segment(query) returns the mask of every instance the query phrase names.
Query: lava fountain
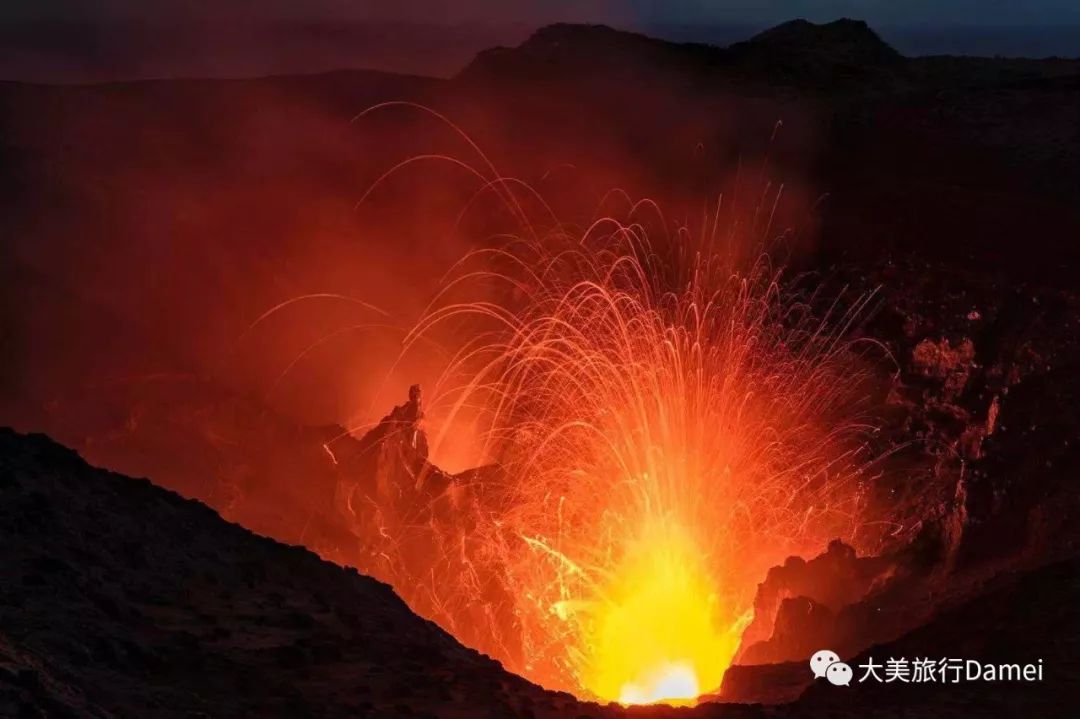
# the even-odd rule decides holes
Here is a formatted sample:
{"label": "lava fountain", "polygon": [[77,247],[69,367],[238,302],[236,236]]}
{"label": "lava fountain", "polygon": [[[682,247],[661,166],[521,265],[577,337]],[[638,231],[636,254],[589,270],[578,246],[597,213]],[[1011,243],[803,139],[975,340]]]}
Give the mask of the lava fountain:
{"label": "lava fountain", "polygon": [[484,502],[471,526],[484,549],[469,559],[513,597],[514,628],[520,639],[520,672],[547,686],[621,703],[688,703],[718,687],[750,618],[754,588],[769,567],[793,553],[819,551],[831,537],[851,537],[860,517],[867,478],[864,370],[847,330],[867,302],[864,297],[841,309],[804,290],[760,258],[740,266],[733,230],[722,237],[715,227],[695,241],[684,231],[653,245],[643,224],[607,218],[577,236],[564,232],[536,233],[469,255],[410,338],[411,343],[439,326],[469,327],[435,396],[450,417],[465,409],[482,412],[488,456],[502,466],[508,479]]}
{"label": "lava fountain", "polygon": [[[751,208],[718,203],[696,230],[671,228],[654,201],[631,203],[622,215],[601,217],[582,231],[569,231],[525,183],[502,177],[469,137],[437,112],[405,103],[387,103],[367,112],[403,106],[433,115],[480,157],[480,169],[442,154],[412,157],[382,175],[367,193],[404,167],[426,160],[449,161],[479,181],[477,196],[493,194],[520,231],[464,256],[403,342],[403,353],[447,350],[446,371],[424,404],[429,418],[439,418],[432,451],[458,441],[454,426],[480,427],[484,460],[500,469],[440,478],[430,490],[422,472],[391,493],[368,492],[368,519],[353,512],[358,535],[375,543],[362,549],[359,567],[389,582],[420,612],[538,684],[584,697],[627,704],[690,703],[718,688],[752,616],[754,591],[768,569],[794,554],[817,554],[835,537],[865,547],[873,479],[869,397],[876,344],[854,340],[853,325],[864,316],[869,297],[828,296],[808,278],[790,277],[769,258],[778,245],[771,228],[779,190],[757,192]],[[525,208],[539,206],[550,223],[533,223]]]}

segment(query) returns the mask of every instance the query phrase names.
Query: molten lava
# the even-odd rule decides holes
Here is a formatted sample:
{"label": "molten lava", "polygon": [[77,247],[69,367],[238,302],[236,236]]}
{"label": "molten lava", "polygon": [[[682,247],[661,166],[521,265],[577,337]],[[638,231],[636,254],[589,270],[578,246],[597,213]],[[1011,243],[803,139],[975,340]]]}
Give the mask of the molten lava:
{"label": "molten lava", "polygon": [[[510,246],[472,255],[415,336],[439,324],[476,321],[435,395],[456,412],[464,406],[486,410],[488,457],[504,467],[508,481],[481,505],[469,529],[483,549],[467,559],[473,571],[496,580],[513,603],[515,641],[520,644],[521,664],[508,664],[544,685],[621,703],[686,702],[718,688],[750,613],[754,589],[768,568],[794,553],[818,551],[834,536],[852,536],[865,494],[865,433],[870,427],[859,421],[862,371],[843,332],[857,307],[819,317],[798,290],[785,290],[766,263],[735,267],[726,253],[655,249],[641,225],[604,220],[578,238],[563,234],[514,241]],[[483,300],[447,299],[482,277]],[[510,288],[503,299],[497,299],[499,282]]]}
{"label": "molten lava", "polygon": [[686,532],[679,527],[655,526],[633,544],[602,588],[583,645],[592,648],[581,684],[595,696],[627,704],[692,702],[702,691],[717,687],[737,648],[740,626],[724,623],[725,611],[720,607],[716,579],[710,575],[708,563]]}
{"label": "molten lava", "polygon": [[[381,528],[392,516],[406,517],[381,533],[377,575],[392,583],[410,603],[451,631],[480,632],[470,643],[543,686],[621,703],[689,703],[718,688],[750,617],[755,588],[768,569],[793,554],[817,553],[834,537],[852,538],[862,519],[869,493],[865,369],[848,331],[868,299],[824,301],[815,287],[788,280],[769,261],[771,221],[767,188],[747,214],[739,207],[722,223],[719,204],[698,233],[670,228],[653,202],[635,203],[624,217],[599,219],[581,233],[559,225],[541,200],[500,175],[467,136],[432,110],[423,110],[445,122],[482,158],[482,169],[468,168],[523,232],[463,258],[403,344],[403,353],[444,348],[448,367],[426,407],[442,428],[432,441],[435,454],[449,442],[456,419],[482,429],[483,460],[501,469],[461,474],[438,497],[398,494],[404,512],[367,497]],[[545,211],[544,226],[532,222],[524,208],[541,204]],[[418,511],[425,502],[450,502],[451,510]],[[427,564],[417,567],[409,546],[419,546]],[[408,476],[407,484],[425,487],[425,478]]]}

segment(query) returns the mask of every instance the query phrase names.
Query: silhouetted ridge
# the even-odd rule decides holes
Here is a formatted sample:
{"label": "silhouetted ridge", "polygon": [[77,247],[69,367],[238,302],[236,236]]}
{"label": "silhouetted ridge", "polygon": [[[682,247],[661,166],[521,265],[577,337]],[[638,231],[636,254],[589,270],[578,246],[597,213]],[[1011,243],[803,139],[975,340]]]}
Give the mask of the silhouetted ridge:
{"label": "silhouetted ridge", "polygon": [[662,77],[665,83],[702,79],[745,81],[778,85],[805,85],[818,87],[841,85],[869,74],[875,74],[900,64],[905,59],[862,21],[844,19],[821,25],[802,20],[785,23],[726,49],[697,43],[674,43],[600,25],[557,24],[541,28],[516,48],[496,48],[480,53],[462,74],[469,78],[511,78],[517,81],[527,80],[601,77],[610,80]]}
{"label": "silhouetted ridge", "polygon": [[902,60],[903,56],[885,42],[864,21],[844,19],[825,24],[817,24],[801,19],[784,23],[761,33],[747,41],[733,45],[729,48],[742,61],[764,61],[774,66],[795,62],[807,64],[820,69],[844,65],[868,67],[893,65]]}
{"label": "silhouetted ridge", "polygon": [[516,79],[544,77],[564,78],[568,75],[651,74],[697,71],[727,60],[727,50],[707,45],[674,43],[600,25],[585,25],[560,23],[540,28],[516,48],[497,47],[481,52],[461,75],[468,77],[512,77]]}

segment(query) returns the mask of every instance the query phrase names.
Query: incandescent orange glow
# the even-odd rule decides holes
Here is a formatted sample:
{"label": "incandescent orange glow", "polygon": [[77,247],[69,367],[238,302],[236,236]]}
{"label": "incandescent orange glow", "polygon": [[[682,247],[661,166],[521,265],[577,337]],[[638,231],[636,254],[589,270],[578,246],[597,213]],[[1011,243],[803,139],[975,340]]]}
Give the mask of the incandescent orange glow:
{"label": "incandescent orange glow", "polygon": [[474,570],[497,579],[512,599],[516,641],[520,642],[521,672],[545,685],[624,703],[687,702],[718,688],[750,615],[754,589],[768,568],[794,553],[819,551],[834,536],[850,536],[864,498],[865,433],[871,428],[859,421],[862,373],[843,332],[860,307],[817,317],[802,294],[786,290],[765,261],[735,267],[728,252],[657,251],[640,224],[598,221],[582,238],[558,234],[477,253],[462,267],[465,286],[479,277],[511,287],[508,300],[446,301],[426,319],[431,324],[478,318],[480,326],[459,349],[437,397],[454,405],[486,408],[489,456],[506,469],[507,483],[479,514],[471,530],[483,548],[472,560]]}
{"label": "incandescent orange glow", "polygon": [[740,622],[724,625],[717,590],[717,583],[695,544],[680,527],[655,526],[634,542],[606,585],[601,588],[585,644],[591,648],[588,664],[582,678],[583,686],[598,697],[630,704],[692,702],[703,690],[718,687],[739,641]]}
{"label": "incandescent orange glow", "polygon": [[[380,574],[449,631],[470,630],[475,642],[511,669],[549,688],[624,704],[689,703],[718,689],[752,614],[754,591],[768,569],[793,554],[817,553],[834,537],[851,538],[863,517],[871,482],[868,438],[875,426],[865,420],[869,371],[848,331],[870,298],[824,300],[815,285],[786,277],[771,261],[773,211],[780,196],[766,185],[749,208],[716,204],[695,232],[669,224],[653,201],[633,203],[623,215],[601,217],[583,230],[561,226],[543,200],[518,181],[501,177],[468,136],[432,110],[391,102],[427,112],[454,130],[482,160],[480,170],[460,162],[511,217],[518,231],[462,259],[403,343],[403,353],[441,347],[448,357],[446,371],[425,402],[426,411],[442,420],[433,437],[433,450],[454,442],[453,421],[464,414],[483,433],[483,460],[501,468],[454,477],[449,521],[417,512],[415,500],[408,503],[410,522],[390,528],[389,535],[426,532],[428,565],[412,571],[402,542],[379,545],[388,568]],[[525,207],[543,207],[544,223],[533,222]]]}

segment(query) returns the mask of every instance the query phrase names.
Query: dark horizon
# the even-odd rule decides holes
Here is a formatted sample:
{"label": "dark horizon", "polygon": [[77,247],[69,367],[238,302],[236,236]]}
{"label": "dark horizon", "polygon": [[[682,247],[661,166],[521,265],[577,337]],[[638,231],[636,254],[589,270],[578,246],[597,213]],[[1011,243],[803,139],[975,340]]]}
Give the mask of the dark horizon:
{"label": "dark horizon", "polygon": [[[0,28],[0,80],[60,84],[172,78],[233,78],[310,73],[349,69],[364,69],[437,77],[451,77],[467,65],[478,52],[496,46],[514,46],[524,41],[532,32],[556,20],[491,22],[333,20],[322,18],[295,20],[280,18],[253,22],[220,18],[208,21],[106,17],[73,19],[27,18],[5,21]],[[872,28],[888,43],[906,56],[949,55],[1022,58],[1080,57],[1080,23],[1059,25],[925,24],[870,24]],[[744,40],[778,23],[764,22],[689,23],[645,21],[603,22],[615,28],[677,42],[696,42],[722,46]]]}

